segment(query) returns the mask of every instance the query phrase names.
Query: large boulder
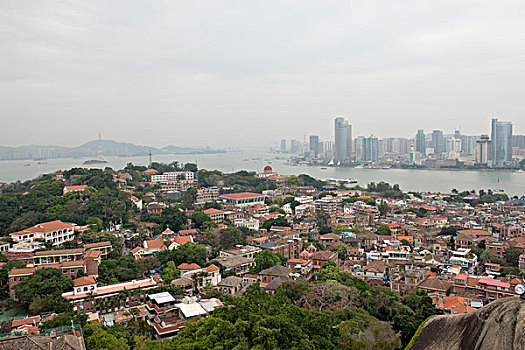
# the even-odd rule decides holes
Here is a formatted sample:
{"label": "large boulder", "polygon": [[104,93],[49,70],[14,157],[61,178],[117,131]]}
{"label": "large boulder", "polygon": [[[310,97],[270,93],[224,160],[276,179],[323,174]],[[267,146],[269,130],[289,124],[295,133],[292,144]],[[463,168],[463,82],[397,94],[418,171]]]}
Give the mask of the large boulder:
{"label": "large boulder", "polygon": [[429,320],[424,326],[412,349],[417,350],[421,349],[430,350],[521,350],[525,349],[525,302],[518,297],[510,297],[495,301],[480,309],[466,314],[456,315],[437,316]]}

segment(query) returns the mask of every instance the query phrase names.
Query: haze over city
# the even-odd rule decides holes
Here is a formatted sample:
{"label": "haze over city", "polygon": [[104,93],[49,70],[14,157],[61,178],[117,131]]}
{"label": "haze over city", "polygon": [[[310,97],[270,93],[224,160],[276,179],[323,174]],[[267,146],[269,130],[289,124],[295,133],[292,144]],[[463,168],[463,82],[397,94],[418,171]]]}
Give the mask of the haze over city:
{"label": "haze over city", "polygon": [[34,2],[4,1],[0,15],[0,49],[2,53],[0,84],[1,144],[12,146],[27,144],[54,144],[76,146],[94,138],[102,131],[104,138],[157,146],[172,144],[183,146],[211,145],[215,147],[277,145],[280,138],[301,138],[303,133],[319,135],[323,139],[333,139],[333,119],[342,114],[353,126],[355,136],[366,135],[414,137],[418,129],[441,129],[448,134],[461,127],[462,133],[476,135],[490,133],[490,117],[514,121],[514,134],[523,133],[524,106],[521,95],[525,74],[524,21],[525,7],[521,1],[487,2],[445,1],[438,4],[426,1],[367,2],[303,1],[253,3],[249,2],[220,3],[211,1],[194,3],[177,1],[145,2],[105,1]]}

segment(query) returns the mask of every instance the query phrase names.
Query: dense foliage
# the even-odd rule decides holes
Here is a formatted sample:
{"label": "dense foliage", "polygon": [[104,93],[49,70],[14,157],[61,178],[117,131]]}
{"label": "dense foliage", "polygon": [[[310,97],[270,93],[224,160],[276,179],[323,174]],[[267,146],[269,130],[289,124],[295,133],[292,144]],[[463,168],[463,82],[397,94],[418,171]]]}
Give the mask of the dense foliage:
{"label": "dense foliage", "polygon": [[68,311],[70,307],[70,303],[61,296],[62,293],[71,291],[73,287],[73,282],[71,278],[62,276],[61,270],[48,268],[44,268],[38,270],[29,277],[15,286],[16,295],[19,301],[29,306],[30,311],[34,314],[40,314],[46,312],[61,312]]}
{"label": "dense foliage", "polygon": [[54,181],[49,174],[25,184],[28,185],[12,185],[0,193],[0,234],[5,235],[34,225],[41,222],[56,220],[86,224],[89,217],[95,217],[101,219],[105,225],[111,221],[115,223],[128,221],[133,212],[133,207],[128,194],[118,191],[115,183],[112,178],[112,170],[88,169],[72,169],[63,173],[65,178],[73,185],[85,184],[89,186],[83,193],[70,193],[63,195],[63,189],[65,185],[63,181]]}

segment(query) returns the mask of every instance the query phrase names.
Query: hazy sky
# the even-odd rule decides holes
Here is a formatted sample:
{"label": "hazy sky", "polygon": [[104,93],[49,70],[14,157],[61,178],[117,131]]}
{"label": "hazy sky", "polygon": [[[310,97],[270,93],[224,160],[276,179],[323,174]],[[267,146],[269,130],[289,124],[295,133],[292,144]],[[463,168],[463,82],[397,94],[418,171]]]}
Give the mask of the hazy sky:
{"label": "hazy sky", "polygon": [[76,145],[95,138],[100,130],[105,138],[158,146],[170,144],[180,145],[243,146],[277,142],[281,138],[302,138],[304,133],[333,138],[333,117],[343,115],[353,124],[355,136],[373,133],[382,136],[413,136],[418,128],[452,130],[460,126],[465,134],[490,133],[490,117],[497,116],[514,122],[515,133],[525,133],[525,1],[436,1],[361,1],[251,1],[247,0],[231,1],[44,1],[0,0],[0,145],[39,144]]}

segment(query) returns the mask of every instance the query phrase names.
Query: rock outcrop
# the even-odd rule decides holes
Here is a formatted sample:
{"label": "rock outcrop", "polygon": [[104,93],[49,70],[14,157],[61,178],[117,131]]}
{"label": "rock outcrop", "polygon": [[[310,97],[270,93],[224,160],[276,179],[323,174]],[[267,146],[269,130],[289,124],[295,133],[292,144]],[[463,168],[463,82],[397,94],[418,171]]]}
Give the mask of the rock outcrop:
{"label": "rock outcrop", "polygon": [[525,350],[525,302],[518,297],[511,297],[495,301],[480,309],[466,314],[456,315],[438,316],[431,319],[425,324],[420,335],[411,350],[495,350]]}

